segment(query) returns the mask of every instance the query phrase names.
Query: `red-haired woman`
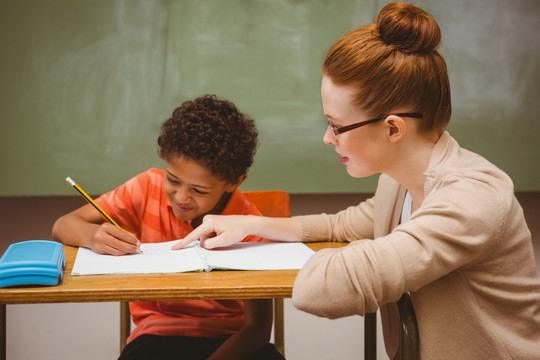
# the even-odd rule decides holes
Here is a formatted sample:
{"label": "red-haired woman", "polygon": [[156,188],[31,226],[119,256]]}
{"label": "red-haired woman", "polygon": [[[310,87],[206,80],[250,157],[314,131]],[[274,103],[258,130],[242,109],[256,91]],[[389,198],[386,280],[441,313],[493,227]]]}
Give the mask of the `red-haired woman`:
{"label": "red-haired woman", "polygon": [[445,129],[451,117],[450,87],[445,62],[437,50],[441,39],[440,27],[430,15],[418,7],[401,3],[390,3],[383,8],[375,22],[346,34],[331,47],[324,62],[321,92],[324,111],[329,123],[323,142],[333,146],[351,177],[360,178],[381,172],[375,197],[333,215],[325,214],[302,216],[285,219],[206,216],[202,225],[187,237],[179,247],[201,237],[208,248],[234,243],[248,234],[285,241],[331,241],[351,242],[347,247],[318,251],[299,273],[293,288],[293,303],[299,309],[324,317],[335,318],[381,310],[387,352],[391,358],[399,358],[399,341],[395,336],[398,324],[393,306],[400,299],[410,299],[415,312],[419,337],[419,356],[424,359],[538,359],[540,352],[540,283],[537,276],[531,238],[522,210],[514,195],[512,181],[505,173],[480,156],[462,148]]}

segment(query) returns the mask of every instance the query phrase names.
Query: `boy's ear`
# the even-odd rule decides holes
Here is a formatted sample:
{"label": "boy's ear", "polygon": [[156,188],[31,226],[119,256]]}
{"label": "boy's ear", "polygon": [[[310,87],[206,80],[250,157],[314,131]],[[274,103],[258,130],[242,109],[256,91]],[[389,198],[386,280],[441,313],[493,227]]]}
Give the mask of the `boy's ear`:
{"label": "boy's ear", "polygon": [[244,174],[239,177],[237,182],[235,183],[228,183],[226,190],[228,192],[232,192],[237,188],[246,180],[248,176],[247,174]]}

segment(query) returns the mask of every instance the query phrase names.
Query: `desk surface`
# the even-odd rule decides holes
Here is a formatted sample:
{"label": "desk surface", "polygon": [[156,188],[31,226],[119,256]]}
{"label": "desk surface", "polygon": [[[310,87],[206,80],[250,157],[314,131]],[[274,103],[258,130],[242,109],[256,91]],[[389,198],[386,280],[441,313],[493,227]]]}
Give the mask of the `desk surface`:
{"label": "desk surface", "polygon": [[[0,304],[83,302],[141,301],[158,300],[216,299],[291,298],[293,283],[299,270],[245,271],[222,271],[164,274],[112,275],[70,276],[78,248],[68,246],[64,246],[66,258],[66,267],[64,271],[64,279],[60,285],[49,287],[29,287],[0,289]],[[344,243],[321,242],[305,244],[316,251],[323,248],[344,246]]]}

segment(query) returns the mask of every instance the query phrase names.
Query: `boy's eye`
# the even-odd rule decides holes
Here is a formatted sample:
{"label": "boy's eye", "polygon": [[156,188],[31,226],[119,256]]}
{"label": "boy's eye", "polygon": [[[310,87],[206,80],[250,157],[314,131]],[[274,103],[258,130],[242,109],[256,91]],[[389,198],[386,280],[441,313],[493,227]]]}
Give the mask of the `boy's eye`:
{"label": "boy's eye", "polygon": [[[200,195],[205,195],[209,193],[208,191],[203,190],[193,187],[191,187],[192,191]],[[170,177],[167,177],[167,181],[174,185],[181,185],[181,182]]]}

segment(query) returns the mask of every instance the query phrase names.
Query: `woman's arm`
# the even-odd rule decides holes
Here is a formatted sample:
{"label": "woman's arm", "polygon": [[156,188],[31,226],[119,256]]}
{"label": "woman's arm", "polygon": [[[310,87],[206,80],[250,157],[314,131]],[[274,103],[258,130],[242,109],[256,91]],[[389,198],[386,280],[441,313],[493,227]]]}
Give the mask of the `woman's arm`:
{"label": "woman's arm", "polygon": [[269,343],[273,320],[273,299],[256,299],[254,300],[245,300],[245,325],[236,333],[227,339],[209,358],[209,360],[228,359],[242,359],[252,354]]}
{"label": "woman's arm", "polygon": [[335,214],[322,214],[298,216],[288,218],[236,215],[227,216],[219,215],[205,215],[202,224],[193,231],[180,242],[175,245],[173,249],[180,249],[196,240],[200,240],[203,246],[209,249],[231,245],[242,240],[248,235],[252,235],[267,239],[286,242],[310,241],[352,241],[360,239],[373,239],[373,217],[374,199],[370,198],[356,206],[352,206]]}
{"label": "woman's arm", "polygon": [[68,245],[86,247],[92,249],[95,253],[117,255],[132,254],[137,252],[140,242],[134,235],[126,231],[122,231],[115,226],[109,223],[104,221],[98,211],[92,205],[88,204],[80,208],[57,219],[53,226],[52,233],[53,239]]}
{"label": "woman's arm", "polygon": [[295,218],[282,218],[245,215],[206,215],[203,220],[202,224],[193,231],[180,242],[172,248],[175,250],[183,248],[190,243],[196,240],[200,240],[202,245],[209,249],[217,247],[229,246],[242,240],[248,235],[252,235],[267,239],[288,242],[292,242],[299,241],[301,233],[301,225],[299,220]]}

